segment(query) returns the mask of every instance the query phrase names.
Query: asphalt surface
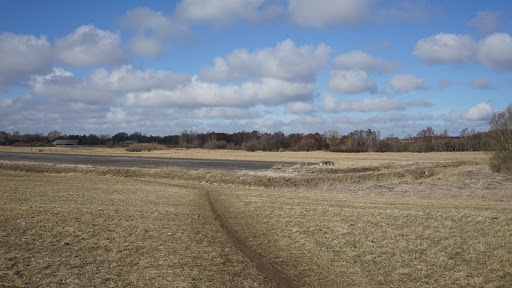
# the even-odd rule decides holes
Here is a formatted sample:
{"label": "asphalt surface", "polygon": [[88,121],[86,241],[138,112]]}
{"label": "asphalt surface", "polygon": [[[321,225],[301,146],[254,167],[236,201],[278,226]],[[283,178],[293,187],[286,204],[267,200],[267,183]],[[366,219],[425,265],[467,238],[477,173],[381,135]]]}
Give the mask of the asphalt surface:
{"label": "asphalt surface", "polygon": [[179,167],[190,170],[221,170],[225,171],[242,170],[267,170],[279,164],[285,167],[292,167],[298,163],[283,163],[256,161],[215,160],[205,159],[166,158],[148,157],[135,157],[113,156],[58,154],[38,153],[24,153],[0,152],[0,160],[13,161],[39,162],[44,163],[82,165],[120,167],[158,168],[169,167]]}

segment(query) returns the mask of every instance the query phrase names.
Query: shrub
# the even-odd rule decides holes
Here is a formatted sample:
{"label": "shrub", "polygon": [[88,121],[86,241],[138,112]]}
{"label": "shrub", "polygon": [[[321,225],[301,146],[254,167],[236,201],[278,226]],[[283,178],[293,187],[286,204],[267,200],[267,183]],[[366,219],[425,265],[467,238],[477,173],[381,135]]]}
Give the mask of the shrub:
{"label": "shrub", "polygon": [[382,140],[378,142],[374,149],[375,152],[392,152],[393,150],[392,144],[388,142]]}
{"label": "shrub", "polygon": [[428,152],[432,152],[432,146],[430,143],[416,142],[409,146],[409,152],[424,153]]}
{"label": "shrub", "polygon": [[304,141],[303,141],[295,146],[295,150],[298,151],[311,151],[318,150],[319,144],[313,139],[308,139]]}
{"label": "shrub", "polygon": [[253,141],[250,141],[242,144],[242,149],[246,151],[253,152],[261,149],[259,141],[255,141],[257,140]]}
{"label": "shrub", "polygon": [[489,123],[491,130],[491,143],[494,149],[494,151],[490,159],[490,167],[492,171],[497,172],[512,174],[512,104],[510,104],[506,110],[495,113]]}
{"label": "shrub", "polygon": [[133,143],[125,149],[126,151],[131,152],[139,152],[146,151],[150,152],[154,150],[166,150],[169,148],[166,146],[161,144],[155,143]]}
{"label": "shrub", "polygon": [[226,149],[226,148],[228,145],[229,144],[225,141],[219,141],[211,140],[204,144],[202,148],[205,149]]}

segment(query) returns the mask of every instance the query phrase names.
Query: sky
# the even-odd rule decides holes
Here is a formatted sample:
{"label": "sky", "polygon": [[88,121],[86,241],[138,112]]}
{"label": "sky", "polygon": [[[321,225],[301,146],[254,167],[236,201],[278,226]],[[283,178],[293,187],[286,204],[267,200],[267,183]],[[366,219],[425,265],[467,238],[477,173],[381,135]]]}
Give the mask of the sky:
{"label": "sky", "polygon": [[333,130],[346,134],[354,130],[379,130],[382,138],[391,135],[406,137],[430,126],[439,134],[446,129],[451,136],[458,136],[463,128],[487,131],[491,114],[506,108],[512,101],[512,1],[332,0],[191,0],[169,1],[115,0],[106,1],[18,0],[0,2],[0,131],[45,134],[53,130],[68,134],[108,134],[140,132],[149,135],[174,135],[186,130],[229,133],[243,131],[306,133]]}

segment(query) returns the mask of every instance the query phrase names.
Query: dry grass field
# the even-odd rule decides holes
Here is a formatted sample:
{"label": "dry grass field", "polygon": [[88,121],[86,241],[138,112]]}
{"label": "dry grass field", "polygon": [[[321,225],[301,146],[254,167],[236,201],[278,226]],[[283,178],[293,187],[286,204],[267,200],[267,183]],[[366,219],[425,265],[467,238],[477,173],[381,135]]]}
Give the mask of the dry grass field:
{"label": "dry grass field", "polygon": [[[169,157],[259,160],[273,160],[277,162],[307,162],[334,161],[335,167],[314,167],[275,168],[270,171],[248,172],[189,171],[177,169],[128,169],[0,162],[0,287],[76,286],[81,287],[268,287],[276,284],[262,274],[258,266],[238,250],[221,226],[208,203],[208,197],[218,212],[234,231],[268,263],[279,268],[293,280],[292,287],[511,287],[512,280],[512,178],[491,173],[487,167],[488,155],[483,153],[391,153],[339,154],[323,152],[303,153],[284,152],[278,153],[196,150],[165,150],[134,154]],[[79,149],[92,153],[115,153],[133,156],[133,153],[109,149],[98,151]],[[68,148],[62,148],[64,153],[74,153]]]}

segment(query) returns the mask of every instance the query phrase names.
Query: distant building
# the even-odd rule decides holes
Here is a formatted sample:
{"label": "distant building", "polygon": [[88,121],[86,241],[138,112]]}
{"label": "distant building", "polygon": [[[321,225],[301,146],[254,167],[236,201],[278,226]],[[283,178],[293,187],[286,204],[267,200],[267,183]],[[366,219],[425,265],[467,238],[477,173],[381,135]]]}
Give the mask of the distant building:
{"label": "distant building", "polygon": [[55,145],[77,145],[81,144],[80,141],[81,140],[56,140],[50,144]]}

